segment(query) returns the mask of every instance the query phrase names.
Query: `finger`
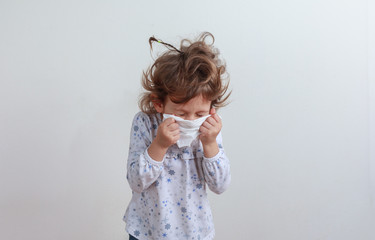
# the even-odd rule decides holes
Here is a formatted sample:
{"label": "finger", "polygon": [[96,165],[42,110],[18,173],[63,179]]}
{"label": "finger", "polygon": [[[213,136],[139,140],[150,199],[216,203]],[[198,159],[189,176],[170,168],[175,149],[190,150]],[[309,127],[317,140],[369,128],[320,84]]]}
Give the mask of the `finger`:
{"label": "finger", "polygon": [[173,136],[177,135],[181,132],[180,131],[179,129],[172,131],[169,133]]}
{"label": "finger", "polygon": [[178,139],[179,141],[180,136],[178,135],[179,136],[175,136],[173,139],[173,143],[177,143]]}
{"label": "finger", "polygon": [[176,123],[172,123],[168,126],[167,127],[168,129],[172,131],[178,129],[179,129],[179,125]]}
{"label": "finger", "polygon": [[209,129],[202,125],[199,130],[200,132],[205,134],[206,133],[210,130]]}
{"label": "finger", "polygon": [[166,125],[167,126],[168,126],[174,123],[176,123],[176,120],[173,118],[168,118],[164,121]]}
{"label": "finger", "polygon": [[203,126],[207,128],[208,129],[212,127],[213,127],[213,125],[206,121],[200,126]]}
{"label": "finger", "polygon": [[207,118],[206,122],[207,121],[212,125],[214,126],[215,125],[218,123],[216,119],[212,117],[211,117]]}
{"label": "finger", "polygon": [[180,136],[180,134],[177,134],[172,137],[172,138],[174,142],[178,140],[179,140]]}
{"label": "finger", "polygon": [[216,112],[215,108],[211,108],[210,111],[211,116],[212,115],[216,113]]}
{"label": "finger", "polygon": [[217,115],[219,114],[215,114],[212,116],[219,124],[221,122],[221,118]]}

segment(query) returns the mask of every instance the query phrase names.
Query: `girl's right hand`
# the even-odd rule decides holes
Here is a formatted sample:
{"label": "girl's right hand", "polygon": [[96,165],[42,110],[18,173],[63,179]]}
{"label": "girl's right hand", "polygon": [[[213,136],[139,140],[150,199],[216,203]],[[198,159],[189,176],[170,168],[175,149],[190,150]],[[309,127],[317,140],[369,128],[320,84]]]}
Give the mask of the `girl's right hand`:
{"label": "girl's right hand", "polygon": [[157,145],[161,147],[163,149],[168,149],[171,145],[175,144],[180,137],[180,131],[179,126],[176,122],[176,120],[172,118],[169,118],[165,120],[159,125],[157,132],[157,134],[154,141],[156,141]]}

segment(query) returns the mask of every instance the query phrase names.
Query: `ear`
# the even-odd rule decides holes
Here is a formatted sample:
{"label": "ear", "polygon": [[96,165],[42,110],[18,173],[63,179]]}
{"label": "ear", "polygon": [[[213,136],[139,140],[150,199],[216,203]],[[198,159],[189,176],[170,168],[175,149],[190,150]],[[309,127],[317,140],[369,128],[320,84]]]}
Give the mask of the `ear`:
{"label": "ear", "polygon": [[152,103],[155,109],[158,113],[163,113],[164,107],[163,103],[158,99],[156,97],[152,97],[153,101],[152,99]]}

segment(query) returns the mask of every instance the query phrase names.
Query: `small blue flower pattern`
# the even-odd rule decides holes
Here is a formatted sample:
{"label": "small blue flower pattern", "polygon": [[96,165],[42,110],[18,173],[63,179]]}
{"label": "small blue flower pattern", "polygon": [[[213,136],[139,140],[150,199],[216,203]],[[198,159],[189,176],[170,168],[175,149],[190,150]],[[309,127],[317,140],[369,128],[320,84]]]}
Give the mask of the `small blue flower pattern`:
{"label": "small blue flower pattern", "polygon": [[162,161],[156,161],[149,156],[147,150],[156,135],[158,126],[162,122],[160,113],[148,115],[139,111],[135,116],[132,124],[126,177],[132,191],[133,195],[124,215],[123,219],[126,223],[126,231],[141,240],[165,239],[170,240],[174,239],[209,240],[214,238],[215,233],[212,214],[207,197],[206,186],[212,191],[219,194],[226,190],[231,180],[229,161],[224,151],[221,134],[218,135],[217,140],[220,152],[212,158],[205,158],[203,151],[203,147],[199,139],[194,140],[190,147],[178,148],[176,144],[170,146]]}

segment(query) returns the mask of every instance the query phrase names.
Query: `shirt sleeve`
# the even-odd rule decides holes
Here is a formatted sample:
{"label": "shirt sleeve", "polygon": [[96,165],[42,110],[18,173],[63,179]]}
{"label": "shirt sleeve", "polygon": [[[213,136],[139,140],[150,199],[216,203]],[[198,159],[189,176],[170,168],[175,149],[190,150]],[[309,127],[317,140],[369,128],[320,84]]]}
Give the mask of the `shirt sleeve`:
{"label": "shirt sleeve", "polygon": [[216,156],[210,158],[206,158],[203,154],[203,162],[202,166],[204,174],[205,180],[210,190],[217,194],[221,194],[226,190],[229,185],[231,181],[230,166],[229,160],[226,155],[222,143],[221,131],[218,135],[217,139],[216,139],[219,147],[219,151]]}
{"label": "shirt sleeve", "polygon": [[131,130],[129,152],[128,156],[127,169],[127,180],[132,190],[140,193],[149,187],[153,183],[155,182],[162,172],[164,159],[160,162],[153,159],[149,156],[148,152],[148,148],[152,142],[151,125],[150,119],[144,112],[139,112],[134,117]]}

